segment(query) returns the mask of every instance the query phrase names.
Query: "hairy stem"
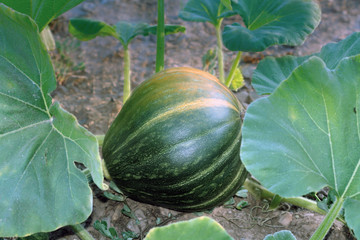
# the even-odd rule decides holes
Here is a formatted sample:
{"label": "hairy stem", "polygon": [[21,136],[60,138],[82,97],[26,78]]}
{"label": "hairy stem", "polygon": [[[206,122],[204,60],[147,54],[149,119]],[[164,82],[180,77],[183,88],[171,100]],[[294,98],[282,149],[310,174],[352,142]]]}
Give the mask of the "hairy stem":
{"label": "hairy stem", "polygon": [[242,53],[243,52],[239,51],[236,56],[236,57],[233,62],[228,76],[225,83],[225,84],[228,88],[231,84],[235,74],[235,72],[239,64],[241,59]]}
{"label": "hairy stem", "polygon": [[123,105],[129,97],[131,93],[131,86],[130,73],[131,75],[130,66],[130,53],[127,45],[125,48],[124,46],[124,80],[123,99]]}
{"label": "hairy stem", "polygon": [[222,83],[225,83],[224,70],[224,60],[223,53],[222,49],[223,45],[221,33],[221,24],[223,19],[220,19],[216,25],[215,24],[217,43],[217,48],[218,62],[219,74],[219,78]]}
{"label": "hairy stem", "polygon": [[[317,206],[316,202],[306,198],[302,197],[297,197],[295,198],[283,198],[282,197],[281,202],[285,202],[300,207],[325,215],[328,213]],[[259,197],[262,199],[272,199],[275,195],[275,194],[271,192],[253,180],[249,179],[246,179],[244,186],[252,195]],[[345,220],[343,218],[339,217],[338,216],[338,220],[345,224]]]}
{"label": "hairy stem", "polygon": [[91,234],[80,224],[75,224],[77,225],[71,225],[71,227],[75,234],[82,240],[95,240]]}
{"label": "hairy stem", "polygon": [[340,212],[343,206],[344,200],[344,199],[340,197],[333,205],[330,209],[322,223],[320,225],[310,239],[311,240],[317,240],[324,239],[326,235],[330,229]]}
{"label": "hairy stem", "polygon": [[157,40],[156,59],[156,72],[158,72],[164,69],[164,65],[165,45],[165,25],[164,6],[164,0],[158,0],[158,14],[157,33]]}

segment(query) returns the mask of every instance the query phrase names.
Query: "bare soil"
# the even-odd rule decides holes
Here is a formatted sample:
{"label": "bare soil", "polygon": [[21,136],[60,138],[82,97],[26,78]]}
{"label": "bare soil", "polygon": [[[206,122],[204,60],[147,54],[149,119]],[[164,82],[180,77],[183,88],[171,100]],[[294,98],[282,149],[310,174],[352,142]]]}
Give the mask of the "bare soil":
{"label": "bare soil", "polygon": [[[83,62],[85,66],[84,71],[74,70],[69,67],[64,81],[53,94],[54,98],[62,103],[63,107],[75,115],[80,123],[95,134],[104,134],[122,106],[123,70],[123,49],[117,41],[110,37],[99,38],[86,42],[78,42],[69,35],[67,25],[69,19],[75,17],[85,17],[104,21],[113,25],[120,20],[137,22],[142,21],[156,25],[157,0],[87,0],[55,21],[51,27],[59,44],[68,48],[65,54],[76,64]],[[267,234],[286,229],[291,230],[299,240],[308,239],[320,223],[324,217],[318,214],[299,208],[284,204],[274,211],[268,211],[268,202],[256,200],[251,195],[244,199],[235,196],[235,202],[246,200],[250,205],[240,211],[233,208],[218,207],[211,212],[201,214],[210,216],[219,222],[235,240],[263,239]],[[252,72],[259,60],[268,55],[279,56],[290,54],[295,55],[304,55],[317,52],[327,43],[341,40],[355,31],[360,31],[360,15],[359,0],[319,0],[322,10],[322,20],[320,25],[301,47],[272,47],[261,53],[245,53],[241,64],[247,84],[235,94],[245,106],[258,97],[250,86]],[[106,199],[101,191],[93,185],[94,197],[93,213],[86,222],[86,226],[96,239],[105,239],[92,226],[95,220],[105,220],[119,232],[132,231],[140,235],[139,239],[143,239],[149,229],[156,226],[197,217],[201,213],[182,213],[137,202],[130,199],[126,201],[140,222],[137,222],[121,213],[124,203]],[[170,24],[180,24],[186,26],[187,30],[186,34],[171,35],[166,37],[166,67],[187,66],[202,68],[201,58],[209,48],[215,48],[216,40],[212,24],[187,22],[181,20],[178,16],[178,12],[185,4],[187,0],[166,1],[166,22]],[[136,86],[154,73],[156,41],[155,36],[145,37],[140,36],[134,39],[130,46],[132,53],[132,87]],[[347,228],[337,221],[329,232],[327,239],[340,240],[353,239]],[[51,234],[51,239],[80,239],[68,228],[63,228]],[[230,61],[235,55],[225,49],[226,71],[230,66]],[[226,20],[225,24],[240,20],[236,17]],[[59,61],[59,52],[53,51],[53,58]]]}

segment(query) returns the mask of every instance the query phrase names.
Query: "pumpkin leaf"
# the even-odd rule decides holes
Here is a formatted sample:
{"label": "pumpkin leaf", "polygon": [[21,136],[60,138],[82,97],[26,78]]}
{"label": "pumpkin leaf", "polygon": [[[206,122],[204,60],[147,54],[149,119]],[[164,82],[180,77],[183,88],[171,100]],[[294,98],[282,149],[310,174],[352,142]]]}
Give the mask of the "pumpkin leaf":
{"label": "pumpkin leaf", "polygon": [[245,85],[244,79],[241,71],[240,68],[237,68],[235,71],[235,73],[232,81],[230,87],[230,89],[236,91]]}
{"label": "pumpkin leaf", "polygon": [[299,66],[307,60],[308,60],[310,56],[298,57],[292,56],[288,55],[290,56],[285,56],[278,58],[271,57],[267,57],[260,61],[257,67],[254,71],[252,78],[252,85],[256,91],[260,95],[271,94],[279,85],[283,81],[288,78],[293,71]]}
{"label": "pumpkin leaf", "polygon": [[360,223],[359,225],[360,220],[360,216],[358,213],[358,209],[360,209],[360,201],[355,199],[347,198],[344,203],[345,213],[345,217],[347,224],[354,232],[356,237],[359,238],[360,238]]}
{"label": "pumpkin leaf", "polygon": [[189,0],[182,11],[180,11],[179,16],[182,19],[186,21],[205,22],[209,22],[216,26],[219,23],[220,19],[231,16],[236,14],[236,12],[230,10],[223,5],[228,6],[230,5],[225,3],[229,1],[223,1],[217,0]]}
{"label": "pumpkin leaf", "polygon": [[133,23],[122,21],[116,23],[114,27],[115,27],[118,38],[125,48],[126,47],[127,47],[131,40],[135,37],[139,35],[146,35],[149,33],[146,31],[149,27],[150,26],[146,23]]}
{"label": "pumpkin leaf", "polygon": [[[112,36],[119,40],[124,47],[128,46],[132,39],[139,35],[146,36],[150,34],[156,34],[157,26],[150,26],[145,23],[132,23],[121,21],[115,24],[115,26],[110,25],[104,22],[95,20],[78,18],[70,19],[69,26],[69,30],[71,34],[77,38],[82,41],[86,41],[91,40],[99,36],[103,37],[106,36]],[[185,32],[185,27],[178,25],[165,25],[165,34],[167,35],[176,33],[181,32]]]}
{"label": "pumpkin leaf", "polygon": [[98,36],[112,36],[116,38],[118,38],[115,28],[102,21],[98,21],[89,19],[74,18],[69,20],[69,32],[75,37],[82,41],[86,41],[91,40],[97,37]]}
{"label": "pumpkin leaf", "polygon": [[181,240],[185,239],[190,240],[229,240],[233,239],[225,230],[221,225],[214,220],[208,217],[200,217],[191,220],[174,223],[163,227],[156,227],[150,230],[145,239],[146,240],[166,240],[170,239],[175,240]]}
{"label": "pumpkin leaf", "polygon": [[274,0],[270,1],[264,0],[238,0],[233,2],[232,6],[234,11],[238,13],[244,21],[245,27],[238,23],[236,23],[224,27],[223,36],[224,45],[231,51],[238,51],[257,52],[262,51],[273,45],[290,45],[294,46],[302,44],[306,37],[316,28],[320,21],[321,15],[319,5],[313,1],[295,0]]}
{"label": "pumpkin leaf", "polygon": [[282,231],[276,232],[276,233],[272,235],[268,235],[263,239],[266,240],[296,240],[295,236],[289,231],[288,230],[284,230]]}
{"label": "pumpkin leaf", "polygon": [[288,56],[281,57],[279,58],[267,57],[260,62],[253,74],[252,84],[258,94],[271,94],[281,82],[289,77],[292,71],[312,56],[317,56],[323,59],[329,69],[335,69],[341,60],[346,57],[354,56],[360,54],[360,33],[358,32],[352,34],[345,39],[336,43],[330,43],[324,46],[319,53],[314,54],[302,57]]}
{"label": "pumpkin leaf", "polygon": [[92,193],[85,176],[75,165],[75,161],[88,167],[95,183],[102,189],[103,180],[101,162],[96,138],[90,133],[78,124],[74,116],[62,109],[58,103],[53,104],[49,93],[57,86],[50,58],[43,46],[35,22],[27,16],[14,11],[0,3],[0,104],[0,179],[0,192],[4,197],[0,198],[0,236],[7,237],[19,237],[26,236],[39,232],[49,232],[66,225],[75,224],[85,221],[92,211]]}
{"label": "pumpkin leaf", "polygon": [[119,40],[123,46],[123,47],[127,47],[131,40],[135,37],[139,35],[146,35],[149,33],[145,30],[150,26],[145,23],[132,23],[121,21],[112,26],[104,22],[90,19],[75,18],[70,20],[69,25],[69,29],[70,33],[80,40],[87,41],[93,39],[97,37],[112,36]]}
{"label": "pumpkin leaf", "polygon": [[[360,56],[354,56],[342,60],[334,70],[330,70],[320,58],[312,57],[296,69],[269,97],[259,99],[251,104],[247,110],[242,130],[243,134],[241,152],[241,158],[249,172],[271,191],[283,197],[292,197],[304,195],[310,192],[316,192],[326,186],[334,191],[339,202],[344,201],[345,219],[350,227],[354,228],[356,236],[360,238],[359,225],[359,217],[352,214],[358,211],[360,199],[360,131],[360,100]],[[279,182],[279,175],[283,177]]]}
{"label": "pumpkin leaf", "polygon": [[59,16],[65,12],[71,9],[79,4],[85,0],[15,0],[17,1],[11,0],[0,0],[0,3],[3,3],[16,11],[23,13],[29,16],[34,19],[39,28],[40,32],[55,18]]}

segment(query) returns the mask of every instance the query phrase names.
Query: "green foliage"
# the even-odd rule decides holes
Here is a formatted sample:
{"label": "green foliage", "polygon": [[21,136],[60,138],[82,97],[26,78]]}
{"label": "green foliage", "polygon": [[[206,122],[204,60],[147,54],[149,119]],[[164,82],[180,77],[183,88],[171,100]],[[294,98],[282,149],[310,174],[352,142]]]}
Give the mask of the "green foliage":
{"label": "green foliage", "polygon": [[270,1],[264,0],[235,0],[232,5],[233,10],[242,17],[245,27],[237,23],[231,25],[225,26],[223,33],[223,38],[224,44],[229,50],[234,51],[259,52],[264,50],[270,46],[275,45],[298,45],[302,44],[308,34],[314,30],[320,22],[321,14],[318,4],[312,1],[296,0],[274,0]]}
{"label": "green foliage", "polygon": [[65,12],[71,9],[79,4],[85,0],[0,0],[0,3],[3,3],[8,6],[17,11],[25,14],[29,16],[34,19],[39,28],[40,33],[51,21]]}
{"label": "green foliage", "polygon": [[280,231],[272,235],[268,235],[263,239],[266,240],[296,240],[295,236],[289,231],[287,230],[282,230],[284,231]]}
{"label": "green foliage", "polygon": [[125,48],[126,48],[132,39],[139,35],[146,35],[147,33],[146,29],[150,26],[149,25],[145,23],[132,23],[121,21],[115,24],[116,35],[118,39],[122,44]]}
{"label": "green foliage", "polygon": [[69,32],[75,37],[82,41],[87,41],[95,38],[99,36],[114,36],[112,37],[118,38],[116,31],[114,27],[104,22],[90,19],[81,19],[75,18],[70,20],[69,25]]}
{"label": "green foliage", "polygon": [[[75,18],[70,20],[69,25],[69,30],[71,34],[80,40],[87,41],[95,38],[99,36],[110,36],[114,37],[120,41],[124,48],[127,48],[132,39],[140,35],[146,36],[150,34],[156,34],[156,26],[151,26],[146,23],[133,23],[122,21],[118,22],[113,26],[101,21],[94,20],[88,19]],[[173,34],[181,32],[185,32],[185,27],[178,25],[165,25],[165,35]]]}
{"label": "green foliage", "polygon": [[127,204],[124,204],[122,211],[121,209],[122,214],[130,218],[135,220],[136,224],[139,224],[140,222],[138,218],[136,217],[134,213]]}
{"label": "green foliage", "polygon": [[231,81],[230,89],[236,91],[241,88],[245,85],[245,82],[240,68],[238,68],[240,67],[236,68],[233,78],[232,83]]}
{"label": "green foliage", "polygon": [[232,197],[222,205],[226,208],[233,208],[233,206],[235,203],[235,201],[233,197]]}
{"label": "green foliage", "polygon": [[331,43],[324,46],[319,53],[301,57],[290,56],[286,56],[279,58],[267,57],[259,63],[253,74],[252,82],[254,87],[258,94],[270,94],[278,87],[281,82],[288,78],[293,71],[306,60],[313,56],[318,56],[323,60],[328,68],[332,70],[336,68],[340,61],[344,58],[356,55],[360,53],[360,33],[353,33],[345,39],[337,43]]}
{"label": "green foliage", "polygon": [[58,103],[52,103],[51,92],[57,86],[49,56],[44,48],[37,30],[37,26],[28,16],[18,13],[0,4],[0,31],[1,39],[0,58],[0,82],[0,119],[2,119],[0,127],[0,151],[2,155],[0,161],[0,192],[7,198],[0,198],[0,219],[5,219],[0,226],[0,236],[24,236],[39,232],[48,232],[63,226],[80,222],[86,220],[92,210],[92,193],[85,176],[75,165],[75,161],[89,167],[94,181],[102,189],[102,173],[98,145],[95,137],[77,123],[75,117],[62,109]]}
{"label": "green foliage", "polygon": [[259,63],[256,69],[253,74],[252,81],[252,85],[258,94],[262,95],[267,94],[271,94],[279,85],[283,81],[288,78],[295,69],[307,60],[308,60],[310,56],[299,57],[289,56],[286,56],[278,58],[271,57],[267,57]]}
{"label": "green foliage", "polygon": [[[336,192],[337,202],[344,202],[345,219],[350,227],[354,229],[356,236],[360,236],[358,217],[353,214],[360,204],[360,149],[359,110],[360,106],[358,90],[360,86],[360,56],[342,59],[334,70],[330,70],[320,58],[312,57],[300,66],[267,98],[262,98],[251,104],[245,117],[243,128],[243,139],[241,151],[241,157],[247,168],[261,183],[271,191],[285,197],[301,196],[310,192],[317,191],[324,187],[328,186]],[[279,181],[280,174],[283,178]]]}
{"label": "green foliage", "polygon": [[242,198],[246,198],[248,195],[248,190],[246,189],[240,189],[235,195],[238,197]]}
{"label": "green foliage", "polygon": [[108,238],[112,240],[130,240],[134,238],[138,238],[139,236],[139,235],[133,232],[129,231],[125,231],[121,233],[121,235],[120,237],[114,227],[108,227],[108,225],[106,221],[102,221],[96,220],[94,223],[93,227],[103,235],[103,236]]}
{"label": "green foliage", "polygon": [[162,227],[156,227],[150,230],[145,239],[146,240],[166,240],[170,239],[175,240],[185,240],[183,239],[192,240],[234,240],[223,228],[223,227],[214,220],[208,217],[200,217],[187,221],[179,222],[175,223]]}
{"label": "green foliage", "polygon": [[238,210],[241,210],[246,207],[249,206],[249,203],[246,201],[243,200],[238,203],[237,204],[235,208]]}
{"label": "green foliage", "polygon": [[104,191],[104,196],[109,199],[115,201],[121,202],[125,201],[126,197],[123,195],[116,195],[106,191],[105,193]]}
{"label": "green foliage", "polygon": [[[230,5],[229,1],[225,0],[219,1],[221,0],[189,0],[183,10],[179,14],[180,18],[186,21],[205,22],[209,22],[214,25],[218,25],[222,18],[234,15],[237,13],[228,9],[231,5]],[[222,4],[225,3],[226,7]]]}
{"label": "green foliage", "polygon": [[228,10],[232,11],[232,9],[231,0],[220,0],[222,5],[226,7]]}

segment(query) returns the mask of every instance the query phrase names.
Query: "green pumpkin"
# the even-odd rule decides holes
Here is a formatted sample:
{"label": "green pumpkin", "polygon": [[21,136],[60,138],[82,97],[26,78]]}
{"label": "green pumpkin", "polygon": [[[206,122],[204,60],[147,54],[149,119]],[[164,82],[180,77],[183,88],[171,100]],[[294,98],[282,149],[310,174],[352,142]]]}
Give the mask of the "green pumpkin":
{"label": "green pumpkin", "polygon": [[113,181],[126,195],[135,200],[180,211],[198,211],[210,209],[223,203],[233,196],[243,183],[247,175],[245,168],[240,159],[241,120],[239,102],[229,89],[222,85],[217,78],[203,71],[191,68],[171,68],[155,74],[136,88],[112,124],[105,137],[103,147],[103,156],[109,173]]}

